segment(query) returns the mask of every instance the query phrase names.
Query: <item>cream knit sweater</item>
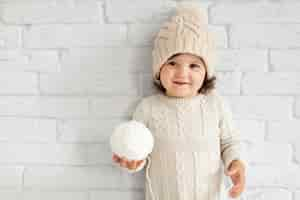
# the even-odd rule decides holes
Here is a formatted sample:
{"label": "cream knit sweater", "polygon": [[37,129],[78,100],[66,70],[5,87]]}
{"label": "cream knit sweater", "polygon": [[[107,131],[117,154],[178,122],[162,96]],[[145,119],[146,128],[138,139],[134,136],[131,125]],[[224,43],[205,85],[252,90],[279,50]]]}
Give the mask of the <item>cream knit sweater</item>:
{"label": "cream knit sweater", "polygon": [[146,173],[145,194],[146,200],[219,200],[224,198],[225,187],[224,184],[224,167],[227,168],[232,160],[237,159],[242,160],[241,156],[240,135],[233,122],[231,112],[224,98],[222,97],[215,90],[206,95],[200,94],[194,97],[186,98],[171,97],[161,93],[156,94],[143,98],[137,106],[133,114],[132,118],[145,124],[151,131],[154,137],[154,147],[152,152],[145,163],[135,171],[128,170],[132,172],[140,171],[146,165]]}

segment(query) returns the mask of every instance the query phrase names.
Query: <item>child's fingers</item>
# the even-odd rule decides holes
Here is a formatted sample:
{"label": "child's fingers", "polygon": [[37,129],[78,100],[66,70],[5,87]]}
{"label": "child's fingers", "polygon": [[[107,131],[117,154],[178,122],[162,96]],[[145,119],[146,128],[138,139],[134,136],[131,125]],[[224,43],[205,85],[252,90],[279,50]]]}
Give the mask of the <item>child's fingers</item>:
{"label": "child's fingers", "polygon": [[144,161],[142,160],[129,160],[124,157],[119,157],[118,155],[114,154],[113,155],[112,159],[116,162],[120,164],[121,167],[124,167],[130,169],[135,169]]}
{"label": "child's fingers", "polygon": [[120,161],[120,165],[123,167],[127,167],[128,166],[127,161],[128,160],[124,157],[121,157]]}
{"label": "child's fingers", "polygon": [[244,186],[245,182],[245,178],[244,174],[238,174],[237,176],[233,177],[232,176],[232,180],[235,186],[236,185]]}
{"label": "child's fingers", "polygon": [[118,163],[120,162],[120,157],[119,157],[115,154],[114,153],[112,157],[113,161],[114,161]]}
{"label": "child's fingers", "polygon": [[234,189],[232,190],[235,190],[241,188],[242,188],[243,184],[241,178],[240,177],[238,178],[232,180],[234,180],[233,183],[234,184],[232,188]]}
{"label": "child's fingers", "polygon": [[130,160],[132,161],[126,160],[125,162],[127,163],[125,164],[128,169],[136,169],[139,165],[140,167],[140,164],[144,161],[142,160]]}
{"label": "child's fingers", "polygon": [[234,185],[230,190],[229,192],[232,197],[237,197],[244,189],[245,182],[244,181],[244,177],[241,177],[235,181]]}
{"label": "child's fingers", "polygon": [[122,157],[121,160],[121,166],[124,167],[125,167],[129,169],[135,169],[135,163],[134,162],[136,161],[132,160],[131,161],[127,159],[124,157]]}
{"label": "child's fingers", "polygon": [[129,161],[128,164],[130,169],[135,169],[144,161],[142,160],[131,160],[133,161]]}
{"label": "child's fingers", "polygon": [[236,192],[230,192],[229,194],[231,198],[235,198],[239,196],[240,193]]}
{"label": "child's fingers", "polygon": [[231,191],[236,191],[240,189],[241,189],[242,185],[239,183],[237,184],[233,186],[232,185]]}
{"label": "child's fingers", "polygon": [[137,166],[137,162],[134,160],[130,161],[128,163],[128,168],[131,169],[135,169]]}
{"label": "child's fingers", "polygon": [[235,198],[236,197],[242,192],[242,186],[240,185],[236,185],[232,187],[229,192],[231,197]]}
{"label": "child's fingers", "polygon": [[141,160],[137,161],[137,163],[138,167],[141,163],[142,165],[142,162],[145,160]]}
{"label": "child's fingers", "polygon": [[236,194],[240,191],[240,186],[236,185],[232,187],[229,192],[230,192],[231,195]]}

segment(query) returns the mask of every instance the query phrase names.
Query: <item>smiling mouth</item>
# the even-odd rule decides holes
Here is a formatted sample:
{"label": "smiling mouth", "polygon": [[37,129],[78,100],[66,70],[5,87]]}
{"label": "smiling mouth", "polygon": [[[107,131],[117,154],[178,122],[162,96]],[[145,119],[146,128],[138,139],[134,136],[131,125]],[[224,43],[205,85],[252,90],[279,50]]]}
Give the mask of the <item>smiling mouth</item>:
{"label": "smiling mouth", "polygon": [[185,82],[179,82],[175,81],[172,83],[175,83],[177,85],[186,85],[190,83]]}

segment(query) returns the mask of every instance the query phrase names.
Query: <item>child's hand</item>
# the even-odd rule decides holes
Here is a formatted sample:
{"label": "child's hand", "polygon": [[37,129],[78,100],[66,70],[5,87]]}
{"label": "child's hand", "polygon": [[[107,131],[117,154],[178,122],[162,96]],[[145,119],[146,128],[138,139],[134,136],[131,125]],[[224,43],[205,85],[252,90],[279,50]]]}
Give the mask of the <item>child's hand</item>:
{"label": "child's hand", "polygon": [[130,161],[124,157],[119,157],[119,156],[115,154],[114,153],[112,158],[114,162],[115,160],[115,162],[120,164],[121,167],[123,167],[133,170],[140,166],[140,164],[145,160],[134,160]]}
{"label": "child's hand", "polygon": [[243,163],[239,160],[233,160],[229,166],[225,173],[228,176],[230,176],[232,181],[234,185],[229,192],[230,196],[233,198],[235,198],[239,196],[244,189],[245,185],[245,167]]}

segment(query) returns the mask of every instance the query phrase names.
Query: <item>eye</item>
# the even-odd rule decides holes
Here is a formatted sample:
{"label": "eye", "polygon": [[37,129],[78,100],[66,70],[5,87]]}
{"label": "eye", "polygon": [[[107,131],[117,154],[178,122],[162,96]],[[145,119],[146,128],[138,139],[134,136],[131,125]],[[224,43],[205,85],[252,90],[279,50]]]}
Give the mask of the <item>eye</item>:
{"label": "eye", "polygon": [[194,64],[189,65],[192,67],[190,68],[200,68],[200,65]]}
{"label": "eye", "polygon": [[173,61],[169,61],[171,62],[168,62],[168,64],[173,66],[177,64]]}

